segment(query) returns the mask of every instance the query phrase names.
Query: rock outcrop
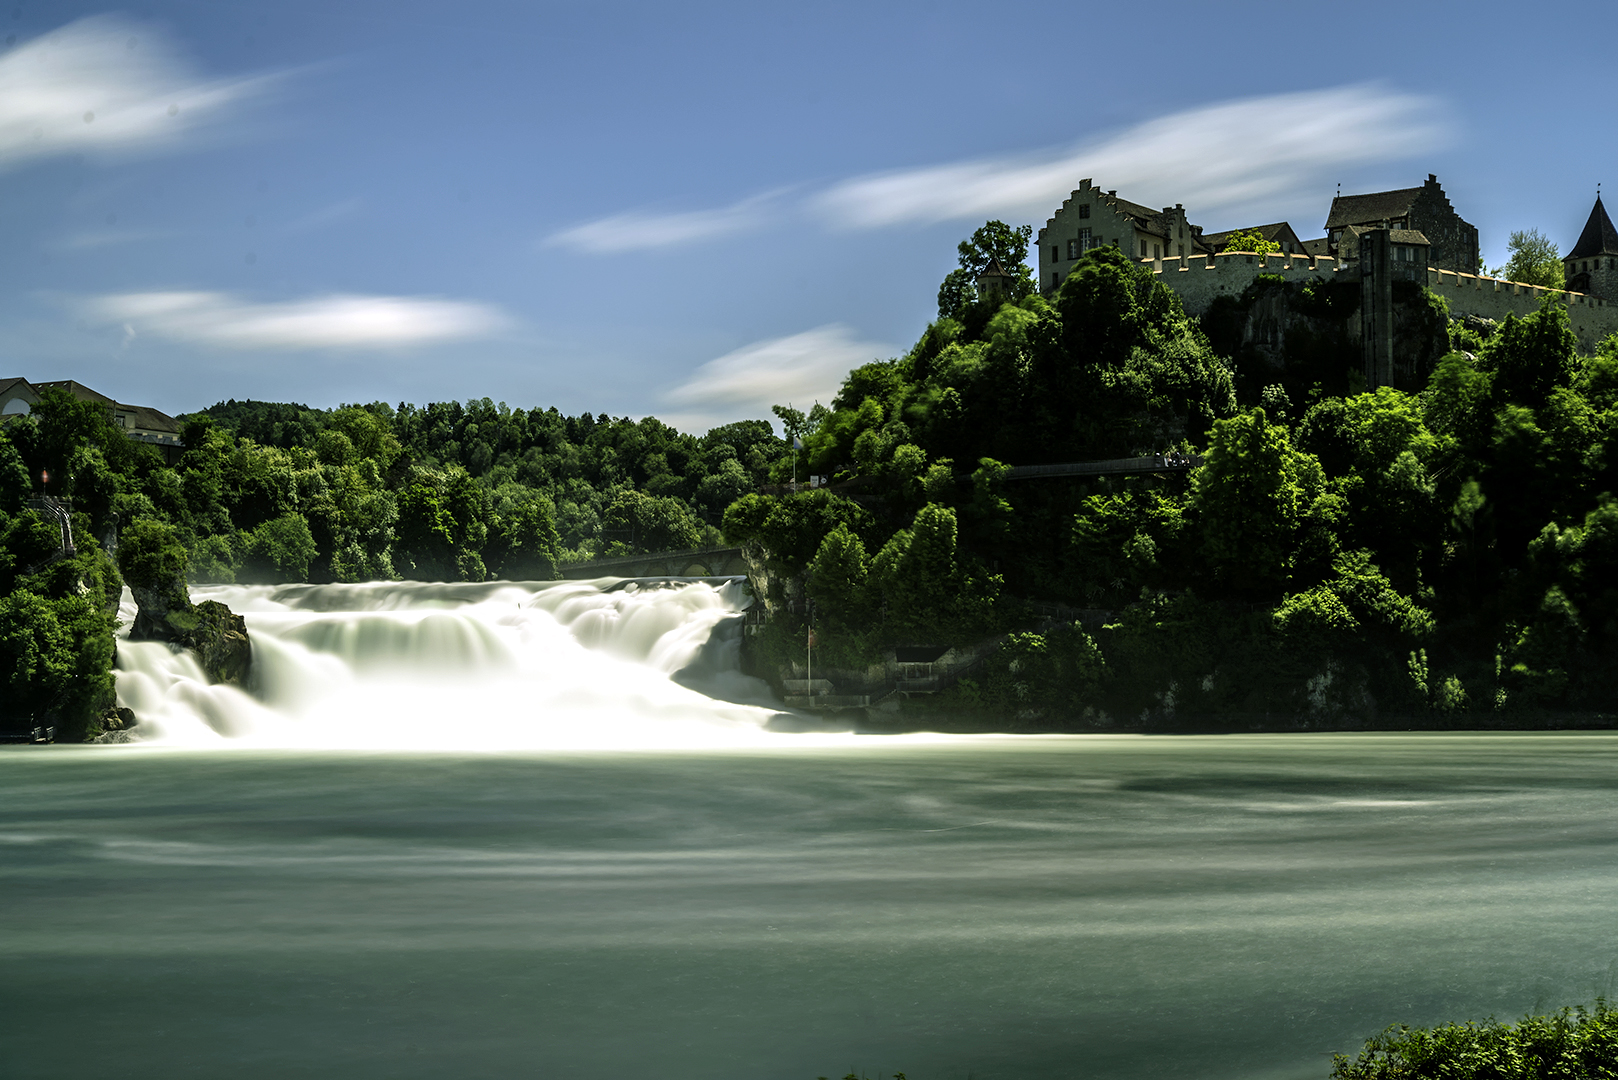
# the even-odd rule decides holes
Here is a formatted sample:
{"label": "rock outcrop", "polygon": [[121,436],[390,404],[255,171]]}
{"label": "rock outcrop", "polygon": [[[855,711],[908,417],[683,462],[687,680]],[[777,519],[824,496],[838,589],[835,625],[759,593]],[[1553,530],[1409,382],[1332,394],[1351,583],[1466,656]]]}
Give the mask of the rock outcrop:
{"label": "rock outcrop", "polygon": [[119,564],[139,608],[131,630],[130,639],[162,641],[192,650],[210,681],[244,686],[251,669],[251,646],[244,619],[216,600],[192,605],[185,581],[187,557],[172,527],[147,519],[140,519],[124,532],[119,547]]}

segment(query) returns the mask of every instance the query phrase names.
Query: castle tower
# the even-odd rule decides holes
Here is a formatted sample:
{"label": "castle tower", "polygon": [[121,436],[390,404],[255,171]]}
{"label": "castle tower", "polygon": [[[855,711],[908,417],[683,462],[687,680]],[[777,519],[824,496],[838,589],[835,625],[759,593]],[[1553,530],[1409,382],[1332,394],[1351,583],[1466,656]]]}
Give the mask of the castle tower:
{"label": "castle tower", "polygon": [[1588,220],[1575,246],[1563,259],[1568,290],[1590,294],[1610,301],[1618,301],[1618,233],[1608,215],[1598,194]]}

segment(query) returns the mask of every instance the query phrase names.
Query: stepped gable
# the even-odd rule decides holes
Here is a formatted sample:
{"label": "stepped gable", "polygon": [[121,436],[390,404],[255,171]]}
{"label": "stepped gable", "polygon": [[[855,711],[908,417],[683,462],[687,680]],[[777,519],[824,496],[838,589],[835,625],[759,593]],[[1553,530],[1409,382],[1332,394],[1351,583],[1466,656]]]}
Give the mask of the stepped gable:
{"label": "stepped gable", "polygon": [[1423,188],[1418,187],[1382,192],[1334,197],[1325,228],[1329,230],[1354,225],[1361,225],[1407,216]]}
{"label": "stepped gable", "polygon": [[1565,259],[1574,259],[1605,255],[1618,255],[1618,232],[1605,210],[1601,199],[1598,195],[1588,220],[1577,242]]}

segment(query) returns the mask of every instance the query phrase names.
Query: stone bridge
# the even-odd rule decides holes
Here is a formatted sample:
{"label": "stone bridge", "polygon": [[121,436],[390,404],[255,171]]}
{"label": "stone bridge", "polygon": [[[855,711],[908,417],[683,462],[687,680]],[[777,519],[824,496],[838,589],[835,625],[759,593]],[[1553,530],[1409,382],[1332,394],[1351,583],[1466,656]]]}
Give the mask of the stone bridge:
{"label": "stone bridge", "polygon": [[584,580],[605,577],[640,578],[675,577],[715,577],[748,575],[748,569],[740,547],[705,548],[603,559],[563,564],[559,569],[563,579]]}

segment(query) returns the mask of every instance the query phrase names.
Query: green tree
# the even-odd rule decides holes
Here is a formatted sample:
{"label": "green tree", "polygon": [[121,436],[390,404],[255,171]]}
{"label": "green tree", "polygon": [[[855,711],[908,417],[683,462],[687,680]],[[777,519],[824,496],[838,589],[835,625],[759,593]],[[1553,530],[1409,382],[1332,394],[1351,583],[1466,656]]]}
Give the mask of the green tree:
{"label": "green tree", "polygon": [[607,553],[618,554],[684,550],[699,547],[702,537],[701,523],[679,498],[653,496],[630,489],[619,490],[608,505],[603,516],[603,528],[611,543]]}
{"label": "green tree", "polygon": [[826,628],[833,633],[860,633],[869,626],[872,606],[868,588],[870,562],[861,538],[840,522],[824,539],[809,566],[809,593]]}
{"label": "green tree", "polygon": [[1511,231],[1508,243],[1509,256],[1506,263],[1492,271],[1493,276],[1520,283],[1558,289],[1565,286],[1565,271],[1556,243],[1541,234],[1537,229]]}
{"label": "green tree", "polygon": [[294,582],[307,580],[310,565],[318,553],[308,521],[302,514],[292,511],[265,522],[243,537],[243,546],[251,579],[269,582]]}
{"label": "green tree", "polygon": [[1324,478],[1317,459],[1293,448],[1285,426],[1270,424],[1260,407],[1214,424],[1205,464],[1193,474],[1193,504],[1200,517],[1203,556],[1225,586],[1240,593],[1280,591],[1292,574],[1298,532],[1318,495],[1324,494]]}
{"label": "green tree", "polygon": [[937,298],[938,318],[943,319],[955,319],[969,306],[978,299],[975,276],[967,270],[958,268],[950,272],[945,278],[940,287]]}
{"label": "green tree", "polygon": [[960,268],[973,284],[974,290],[977,277],[994,261],[1011,279],[1005,299],[1016,301],[1033,292],[1035,287],[1032,271],[1026,263],[1028,248],[1033,232],[1032,225],[1012,227],[998,220],[990,220],[957,246]]}
{"label": "green tree", "polygon": [[499,518],[496,533],[494,567],[497,574],[508,580],[549,580],[556,577],[561,545],[556,526],[554,506],[548,498],[538,497],[523,502]]}
{"label": "green tree", "polygon": [[1279,243],[1265,239],[1257,229],[1251,230],[1239,230],[1232,233],[1226,239],[1223,250],[1227,252],[1251,252],[1264,256],[1281,250]]}

